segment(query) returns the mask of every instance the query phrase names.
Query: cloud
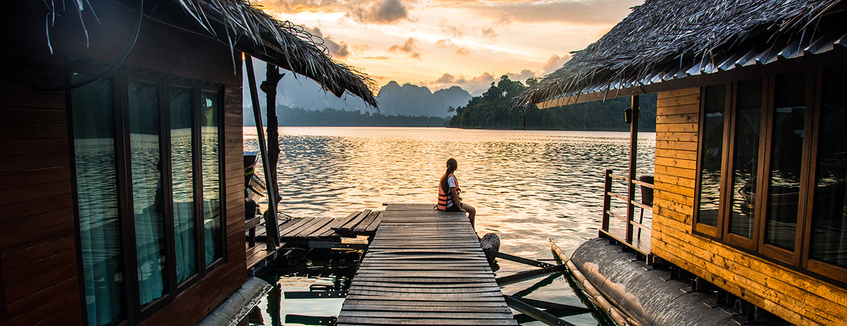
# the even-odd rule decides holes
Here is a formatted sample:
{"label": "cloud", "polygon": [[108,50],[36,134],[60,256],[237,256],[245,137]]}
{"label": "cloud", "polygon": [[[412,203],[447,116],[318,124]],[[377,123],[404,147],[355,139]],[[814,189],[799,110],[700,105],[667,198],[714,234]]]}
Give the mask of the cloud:
{"label": "cloud", "polygon": [[448,73],[444,73],[440,78],[432,82],[432,83],[439,84],[450,84],[454,83],[456,78],[452,75]]}
{"label": "cloud", "polygon": [[416,40],[411,37],[405,41],[403,45],[392,45],[387,51],[392,52],[406,53],[411,57],[417,59],[421,59],[421,54],[418,50],[416,44]]}
{"label": "cloud", "polygon": [[520,81],[525,83],[525,80],[536,76],[536,74],[533,70],[525,69],[518,73],[509,73],[505,74],[508,75],[511,80],[515,80]]}
{"label": "cloud", "polygon": [[442,20],[439,24],[440,29],[442,33],[448,34],[456,38],[461,37],[465,35],[465,30],[464,32],[465,27],[462,25],[452,25],[448,24],[446,20]]}
{"label": "cloud", "polygon": [[[345,59],[350,56],[351,52],[349,51],[349,47],[347,43],[343,41],[337,42],[333,41],[330,36],[323,36],[321,30],[317,27],[312,28],[304,27],[307,31],[316,36],[322,39],[324,44],[334,58]],[[320,42],[320,40],[315,39],[316,42]]]}
{"label": "cloud", "polygon": [[470,52],[467,48],[463,47],[461,47],[455,44],[449,39],[441,39],[436,42],[436,47],[444,49],[454,49],[456,54],[461,55],[466,55],[470,53]]}
{"label": "cloud", "polygon": [[459,86],[471,93],[481,90],[487,89],[495,79],[494,75],[484,71],[480,76],[468,78],[461,74],[457,76],[447,73],[445,73],[437,79],[429,82],[421,83],[428,86],[432,89],[443,89],[455,86]]}
{"label": "cloud", "polygon": [[644,0],[607,0],[597,1],[563,0],[556,1],[542,0],[507,1],[468,1],[446,0],[435,0],[437,6],[441,6],[457,8],[468,10],[473,14],[490,18],[496,21],[503,20],[504,15],[508,15],[510,21],[537,23],[552,22],[558,22],[575,23],[587,25],[603,25],[614,24],[631,12],[630,7],[643,4]]}
{"label": "cloud", "polygon": [[548,59],[542,68],[542,75],[546,75],[556,70],[561,67],[565,62],[569,60],[572,56],[571,54],[566,54],[561,57],[555,54]]}
{"label": "cloud", "polygon": [[357,6],[350,8],[346,14],[346,16],[360,23],[389,24],[408,18],[409,14],[409,11],[403,3],[399,0],[380,0],[369,5],[371,6]]}
{"label": "cloud", "polygon": [[493,28],[494,27],[484,27],[480,29],[483,37],[493,41],[496,39],[497,35]]}
{"label": "cloud", "polygon": [[340,1],[335,0],[265,0],[261,2],[260,1],[261,9],[274,12],[279,12],[291,14],[294,14],[302,12],[337,12],[342,10]]}

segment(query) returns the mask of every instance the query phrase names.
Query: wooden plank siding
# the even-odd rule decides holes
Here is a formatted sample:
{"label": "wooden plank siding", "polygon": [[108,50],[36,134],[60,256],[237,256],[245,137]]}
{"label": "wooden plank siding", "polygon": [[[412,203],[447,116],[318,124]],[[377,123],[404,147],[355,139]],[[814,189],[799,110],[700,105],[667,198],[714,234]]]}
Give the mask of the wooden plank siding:
{"label": "wooden plank siding", "polygon": [[[69,133],[67,91],[37,91],[0,78],[0,197],[0,325],[84,325],[81,283],[78,274],[77,235],[74,204]],[[222,197],[226,242],[225,261],[175,297],[168,304],[140,323],[146,325],[195,324],[246,281],[244,244],[242,146],[241,63],[233,67],[233,57],[239,58],[241,53],[231,54],[229,46],[209,38],[177,29],[154,20],[145,19],[137,42],[122,66],[223,85],[222,156]],[[5,63],[3,72],[34,84],[57,85],[65,83],[66,59],[74,58],[103,63],[114,61],[128,38],[135,10],[116,3],[97,1],[94,5],[102,25],[94,23],[86,26],[90,39],[88,47],[77,16],[58,20],[50,32],[54,54],[50,54],[44,32],[46,8],[41,2],[10,2],[0,15],[5,22],[0,59]]]}
{"label": "wooden plank siding", "polygon": [[655,183],[654,218],[651,248],[653,254],[690,272],[792,323],[800,325],[830,325],[842,323],[847,319],[847,291],[809,275],[801,273],[706,237],[692,233],[692,219],[694,206],[700,98],[698,87],[675,91],[659,93],[657,112],[657,139],[655,159]]}

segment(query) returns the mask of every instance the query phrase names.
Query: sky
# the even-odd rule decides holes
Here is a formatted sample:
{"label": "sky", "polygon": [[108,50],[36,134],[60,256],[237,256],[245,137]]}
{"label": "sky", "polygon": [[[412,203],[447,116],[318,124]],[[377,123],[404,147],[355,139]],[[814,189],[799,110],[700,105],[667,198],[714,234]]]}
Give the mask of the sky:
{"label": "sky", "polygon": [[472,93],[479,93],[503,75],[523,82],[530,77],[542,77],[558,68],[569,59],[572,51],[582,49],[595,41],[631,12],[631,7],[642,4],[644,0],[495,0],[479,1],[457,0],[253,0],[252,3],[279,20],[287,20],[302,26],[313,34],[322,37],[333,59],[358,68],[377,81],[380,87],[393,80],[401,84],[409,83],[427,87],[433,91],[457,85]]}

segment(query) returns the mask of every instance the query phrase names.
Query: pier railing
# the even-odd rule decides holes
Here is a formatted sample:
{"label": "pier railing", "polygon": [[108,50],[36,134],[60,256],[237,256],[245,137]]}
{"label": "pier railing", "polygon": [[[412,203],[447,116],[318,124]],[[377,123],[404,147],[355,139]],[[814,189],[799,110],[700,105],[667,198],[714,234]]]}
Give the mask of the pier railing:
{"label": "pier railing", "polygon": [[[649,256],[649,240],[652,229],[652,203],[654,184],[651,176],[644,176],[637,180],[631,180],[627,177],[613,174],[613,170],[606,170],[604,191],[602,224],[599,232],[601,237],[610,237],[644,254]],[[626,208],[626,214],[621,214],[614,212],[612,202],[613,197],[618,202],[623,203]],[[610,228],[611,216],[624,222],[625,228]],[[615,183],[626,185],[626,191],[623,195],[612,191]],[[640,200],[634,195],[637,187],[641,188]],[[641,208],[640,216],[636,222],[635,208]],[[646,224],[644,220],[645,211],[649,213]],[[642,231],[644,232],[646,241],[641,241]]]}

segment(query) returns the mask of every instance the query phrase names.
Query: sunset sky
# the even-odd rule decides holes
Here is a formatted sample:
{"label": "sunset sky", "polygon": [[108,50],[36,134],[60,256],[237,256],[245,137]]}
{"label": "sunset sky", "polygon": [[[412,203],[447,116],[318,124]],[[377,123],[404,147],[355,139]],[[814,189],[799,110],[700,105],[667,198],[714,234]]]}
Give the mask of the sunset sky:
{"label": "sunset sky", "polygon": [[506,73],[513,79],[524,81],[531,76],[541,77],[561,66],[570,56],[569,52],[581,49],[595,41],[630,12],[630,7],[641,4],[643,0],[495,0],[488,1],[436,0],[254,0],[253,3],[280,20],[289,20],[324,38],[325,44],[334,58],[361,69],[382,86],[392,80],[427,87],[433,91],[456,85],[472,93],[483,89]]}

